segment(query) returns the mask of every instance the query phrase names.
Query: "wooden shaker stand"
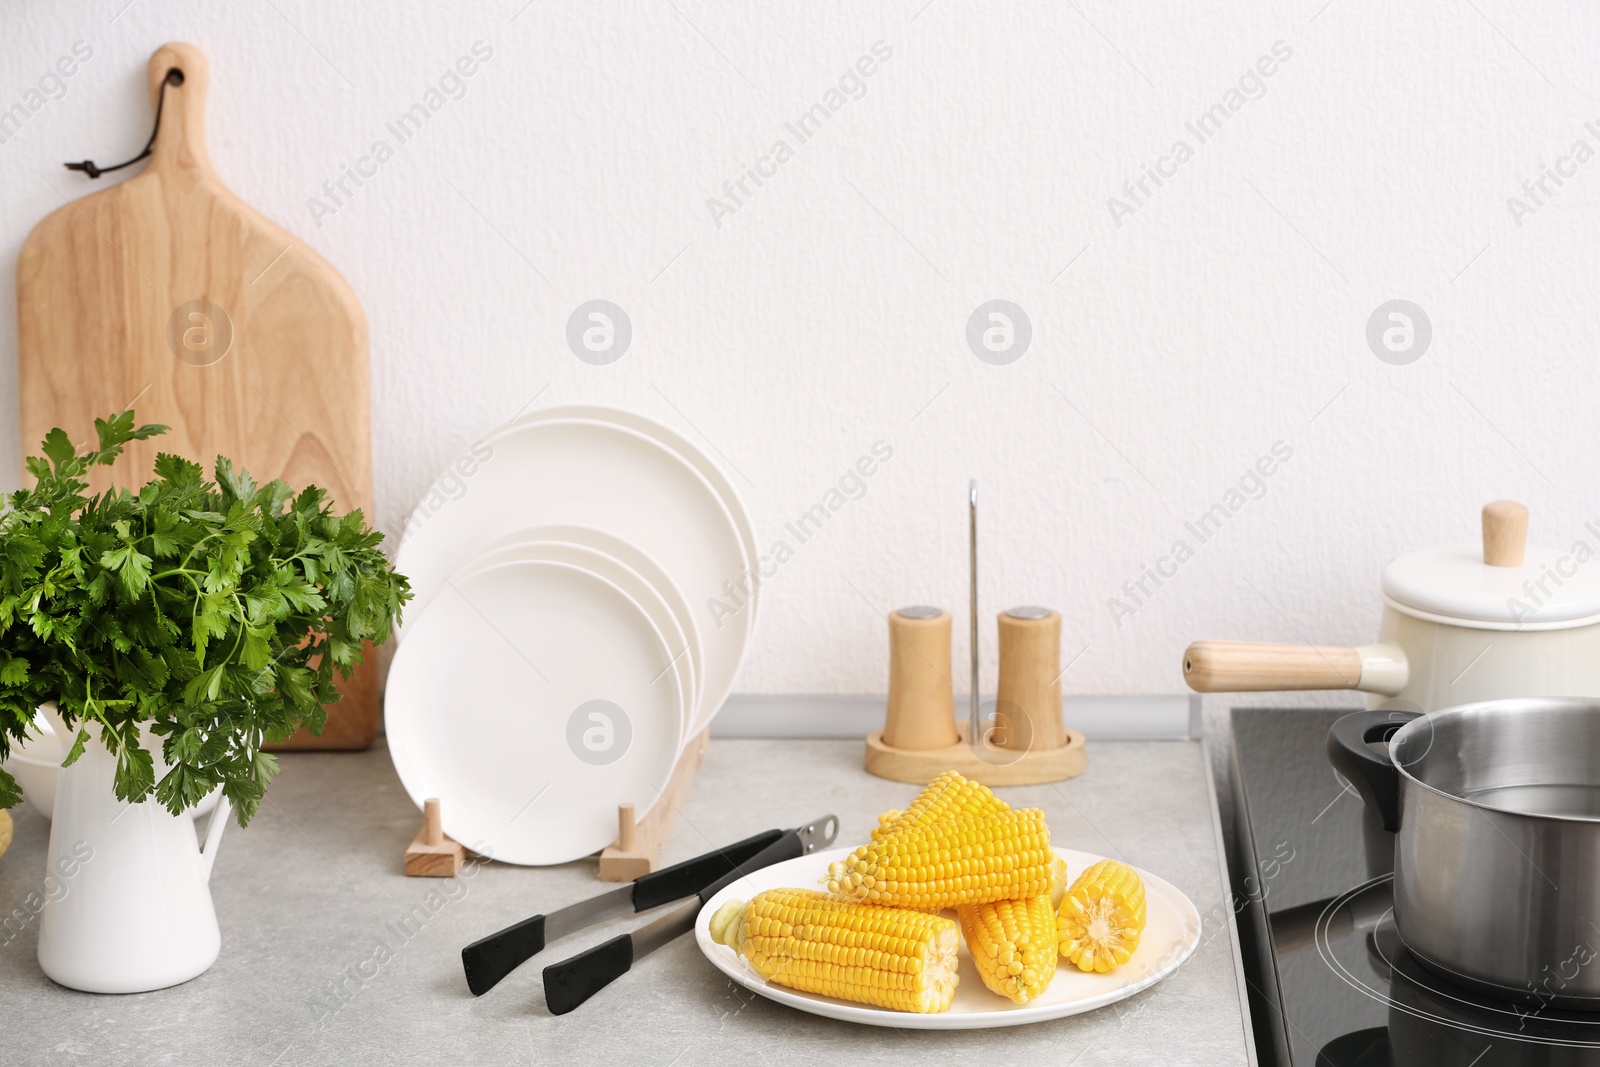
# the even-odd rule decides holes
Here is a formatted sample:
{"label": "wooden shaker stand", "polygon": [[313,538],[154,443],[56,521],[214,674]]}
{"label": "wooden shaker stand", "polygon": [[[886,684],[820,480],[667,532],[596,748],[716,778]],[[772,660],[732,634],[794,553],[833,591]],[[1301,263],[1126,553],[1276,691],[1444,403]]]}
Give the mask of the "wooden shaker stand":
{"label": "wooden shaker stand", "polygon": [[969,745],[967,725],[954,722],[950,670],[951,615],[934,608],[904,608],[890,613],[890,688],[885,727],[866,738],[865,770],[879,777],[921,785],[950,769],[992,787],[1053,782],[1076,776],[1086,769],[1086,743],[1083,735],[1062,725],[1059,680],[1060,614],[1001,616],[1001,672],[998,707],[1022,709],[1022,715],[999,711],[995,738],[980,746]]}

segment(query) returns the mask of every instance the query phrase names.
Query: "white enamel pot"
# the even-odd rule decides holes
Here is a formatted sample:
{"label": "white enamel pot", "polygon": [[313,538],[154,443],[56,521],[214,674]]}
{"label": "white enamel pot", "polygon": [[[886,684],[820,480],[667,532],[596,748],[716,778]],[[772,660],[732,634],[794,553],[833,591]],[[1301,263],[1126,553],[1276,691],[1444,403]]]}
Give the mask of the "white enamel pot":
{"label": "white enamel pot", "polygon": [[1600,697],[1600,561],[1586,539],[1566,551],[1526,547],[1528,510],[1518,503],[1497,500],[1483,508],[1483,544],[1428,550],[1399,557],[1384,569],[1381,586],[1382,611],[1376,644],[1354,647],[1199,640],[1184,651],[1183,672],[1189,687],[1200,692],[1308,690],[1358,690],[1369,694],[1370,707],[1397,707],[1424,712],[1491,699],[1546,696]]}

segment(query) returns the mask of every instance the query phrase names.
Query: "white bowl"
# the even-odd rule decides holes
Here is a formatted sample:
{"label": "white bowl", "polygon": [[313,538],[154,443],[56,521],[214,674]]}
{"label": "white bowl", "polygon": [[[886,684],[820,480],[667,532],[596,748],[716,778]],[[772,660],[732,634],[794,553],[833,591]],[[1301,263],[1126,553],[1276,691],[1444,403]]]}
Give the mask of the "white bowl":
{"label": "white bowl", "polygon": [[[47,819],[52,818],[57,774],[65,754],[50,724],[42,714],[33,721],[38,733],[15,745],[2,767],[16,778],[27,801]],[[221,793],[220,786],[200,802],[189,814],[193,817],[208,813],[215,808]],[[158,766],[157,779],[166,768]],[[157,752],[157,763],[161,762]]]}
{"label": "white bowl", "polygon": [[[41,748],[40,739],[30,738],[27,744],[15,747],[3,766],[17,780],[27,801],[48,819],[53,817],[53,805],[59,760],[38,759],[27,753],[30,748],[34,750]],[[53,747],[53,739],[46,738],[47,742]]]}

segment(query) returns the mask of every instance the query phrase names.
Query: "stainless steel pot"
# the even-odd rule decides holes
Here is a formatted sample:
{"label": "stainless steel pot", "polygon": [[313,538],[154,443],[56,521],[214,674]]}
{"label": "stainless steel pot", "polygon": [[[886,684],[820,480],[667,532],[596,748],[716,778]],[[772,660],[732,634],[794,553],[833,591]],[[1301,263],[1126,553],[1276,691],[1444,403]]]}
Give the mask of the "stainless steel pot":
{"label": "stainless steel pot", "polygon": [[[1451,980],[1497,994],[1553,1004],[1594,1008],[1600,1000],[1600,700],[1581,698],[1528,698],[1485,701],[1425,714],[1376,710],[1344,716],[1331,727],[1327,743],[1330,761],[1353,784],[1387,830],[1396,832],[1394,893],[1396,932],[1420,962]],[[1370,746],[1387,740],[1387,757]]]}

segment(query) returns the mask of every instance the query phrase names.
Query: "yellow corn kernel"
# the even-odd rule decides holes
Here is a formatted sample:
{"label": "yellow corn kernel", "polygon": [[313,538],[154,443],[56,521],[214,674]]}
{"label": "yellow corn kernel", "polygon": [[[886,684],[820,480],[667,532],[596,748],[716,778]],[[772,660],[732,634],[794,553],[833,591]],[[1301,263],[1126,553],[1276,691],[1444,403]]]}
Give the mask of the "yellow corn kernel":
{"label": "yellow corn kernel", "polygon": [[1107,972],[1127,962],[1137,948],[1146,920],[1145,891],[1139,875],[1126,864],[1107,859],[1094,864],[1082,873],[1068,889],[1059,909],[1057,919],[1061,953],[1085,972]]}
{"label": "yellow corn kernel", "polygon": [[900,809],[890,809],[880,814],[878,818],[878,825],[871,831],[871,838],[875,840],[890,829],[895,820],[905,813]]}
{"label": "yellow corn kernel", "polygon": [[763,979],[794,989],[907,1012],[934,1013],[948,1010],[958,981],[958,927],[951,919],[919,912],[845,901],[810,889],[776,889],[762,892],[746,903],[731,901],[718,910],[711,923],[713,937],[745,957]]}
{"label": "yellow corn kernel", "polygon": [[1065,860],[1056,855],[1053,861],[1051,883],[1049,894],[1052,910],[1058,910],[1064,898],[1068,885],[1068,868]]}
{"label": "yellow corn kernel", "polygon": [[990,812],[1010,810],[1009,806],[998,798],[985,786],[952,770],[943,773],[930,782],[906,809],[888,811],[879,816],[879,824],[872,834],[874,841],[888,832],[933,824],[938,821]]}
{"label": "yellow corn kernel", "polygon": [[1037,809],[996,811],[892,831],[860,847],[843,860],[832,863],[824,881],[830,892],[845,898],[896,907],[936,911],[962,904],[1021,899],[1049,893],[1054,859],[1043,813]]}
{"label": "yellow corn kernel", "polygon": [[1023,900],[960,905],[956,911],[969,951],[984,983],[990,990],[1018,1004],[1025,1004],[1045,991],[1054,975],[1059,952],[1055,910],[1047,893]]}

